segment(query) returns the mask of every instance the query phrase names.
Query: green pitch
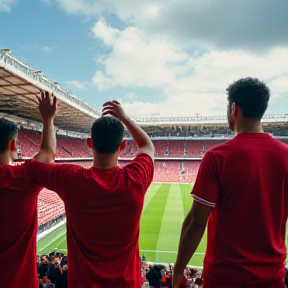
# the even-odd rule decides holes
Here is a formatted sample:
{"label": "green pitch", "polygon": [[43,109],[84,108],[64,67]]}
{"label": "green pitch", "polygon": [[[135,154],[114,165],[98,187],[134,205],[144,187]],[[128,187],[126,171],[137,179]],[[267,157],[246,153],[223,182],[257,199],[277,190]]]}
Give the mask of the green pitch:
{"label": "green pitch", "polygon": [[[145,255],[148,261],[170,263],[176,261],[176,255],[182,224],[184,219],[191,207],[192,199],[190,193],[193,185],[179,184],[162,184],[152,183],[147,193],[145,199],[141,221],[140,242],[140,251],[141,255]],[[57,251],[67,253],[66,234],[66,230],[65,226],[61,226],[44,238],[38,241],[37,249],[38,253],[43,254],[53,251]],[[196,266],[202,266],[206,245],[206,233],[195,254],[189,263]]]}

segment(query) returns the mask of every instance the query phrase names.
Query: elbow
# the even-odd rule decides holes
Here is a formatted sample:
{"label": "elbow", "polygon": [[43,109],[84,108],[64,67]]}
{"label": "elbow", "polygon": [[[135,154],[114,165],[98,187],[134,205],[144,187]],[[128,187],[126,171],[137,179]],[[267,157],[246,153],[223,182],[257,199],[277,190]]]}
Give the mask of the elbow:
{"label": "elbow", "polygon": [[45,153],[47,161],[44,162],[48,163],[53,163],[56,157],[57,152],[56,149],[45,149],[43,152]]}

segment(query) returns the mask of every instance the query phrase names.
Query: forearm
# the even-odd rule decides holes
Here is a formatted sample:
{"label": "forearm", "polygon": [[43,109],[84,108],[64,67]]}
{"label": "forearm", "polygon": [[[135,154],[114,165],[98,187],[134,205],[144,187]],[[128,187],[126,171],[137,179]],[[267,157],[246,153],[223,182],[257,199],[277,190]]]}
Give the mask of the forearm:
{"label": "forearm", "polygon": [[122,119],[123,124],[126,126],[130,133],[132,137],[136,143],[139,149],[146,146],[149,146],[154,147],[152,142],[146,132],[142,130],[139,126],[128,117],[125,117],[125,119]]}
{"label": "forearm", "polygon": [[205,229],[206,225],[201,224],[201,225],[198,224],[192,221],[191,220],[188,224],[188,219],[186,219],[183,224],[179,243],[177,258],[175,266],[174,273],[177,274],[183,273],[183,272],[189,261],[195,252],[203,236]]}
{"label": "forearm", "polygon": [[42,133],[41,146],[40,150],[45,152],[50,153],[54,155],[56,154],[57,147],[56,140],[56,136],[54,130],[53,119],[44,119],[43,122],[43,129]]}

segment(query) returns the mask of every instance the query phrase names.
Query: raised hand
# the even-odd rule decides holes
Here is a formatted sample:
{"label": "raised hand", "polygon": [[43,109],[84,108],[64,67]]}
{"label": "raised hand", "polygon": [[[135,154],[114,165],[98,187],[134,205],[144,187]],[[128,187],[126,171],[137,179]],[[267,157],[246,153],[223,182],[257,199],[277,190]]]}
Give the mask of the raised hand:
{"label": "raised hand", "polygon": [[40,98],[38,95],[39,109],[42,120],[47,120],[52,119],[55,117],[57,109],[57,98],[51,92],[47,91],[41,91],[40,94]]}
{"label": "raised hand", "polygon": [[125,112],[118,101],[114,100],[112,100],[103,104],[102,112],[101,116],[110,115],[111,115],[117,118],[122,121],[125,121],[127,118],[127,116]]}

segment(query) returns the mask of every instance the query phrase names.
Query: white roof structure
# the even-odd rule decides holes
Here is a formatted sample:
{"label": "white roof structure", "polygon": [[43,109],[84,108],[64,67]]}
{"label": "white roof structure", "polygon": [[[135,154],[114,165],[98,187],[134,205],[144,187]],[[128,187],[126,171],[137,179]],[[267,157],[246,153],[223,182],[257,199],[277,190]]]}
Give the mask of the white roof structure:
{"label": "white roof structure", "polygon": [[36,95],[39,95],[40,90],[48,90],[54,93],[54,95],[59,99],[58,112],[54,122],[57,128],[82,133],[89,133],[92,124],[100,114],[98,110],[83,101],[62,88],[61,88],[57,82],[53,82],[45,77],[42,72],[33,69],[10,54],[9,49],[2,49],[0,52],[0,112],[2,116],[11,115],[16,116],[24,121],[24,119],[37,122],[41,122]]}

